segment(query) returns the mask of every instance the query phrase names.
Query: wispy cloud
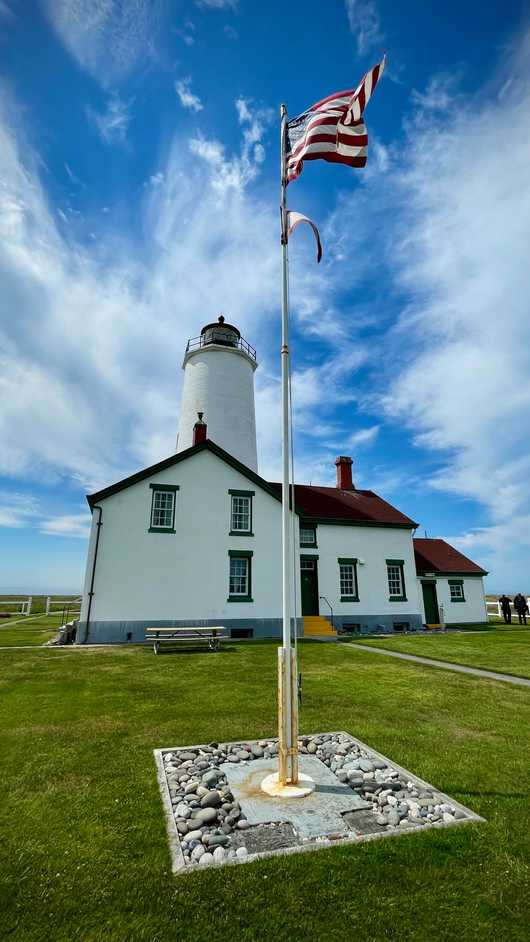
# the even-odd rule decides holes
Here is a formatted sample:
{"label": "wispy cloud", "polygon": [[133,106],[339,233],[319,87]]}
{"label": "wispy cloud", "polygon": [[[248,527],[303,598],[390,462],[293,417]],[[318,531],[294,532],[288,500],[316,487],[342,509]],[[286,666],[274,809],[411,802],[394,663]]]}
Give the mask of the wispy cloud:
{"label": "wispy cloud", "polygon": [[195,32],[196,28],[194,22],[188,18],[185,22],[182,28],[174,28],[174,32],[184,43],[186,45],[190,47],[195,44]]}
{"label": "wispy cloud", "polygon": [[66,171],[67,175],[69,179],[74,185],[83,187],[87,186],[83,182],[74,172],[66,161],[64,163],[64,167]]}
{"label": "wispy cloud", "polygon": [[199,97],[191,91],[191,77],[187,77],[175,82],[175,89],[179,98],[181,105],[185,108],[196,113],[203,110],[203,104]]}
{"label": "wispy cloud", "polygon": [[[528,437],[530,398],[530,327],[527,314],[530,280],[526,247],[530,242],[530,126],[527,118],[530,113],[530,46],[525,39],[491,83],[491,88],[502,87],[505,73],[515,78],[502,97],[481,93],[480,98],[467,100],[443,76],[432,81],[424,94],[415,94],[416,118],[409,124],[409,139],[400,166],[386,176],[383,188],[396,223],[389,230],[389,263],[398,292],[410,300],[388,338],[393,350],[392,379],[386,370],[389,391],[380,401],[387,416],[404,423],[414,434],[416,445],[438,457],[440,469],[429,478],[431,488],[480,502],[491,525],[480,531],[481,546],[490,539],[490,552],[500,566],[495,541],[504,547],[510,534],[517,537],[520,552],[527,545],[518,522],[530,516]],[[506,157],[502,147],[490,147],[492,127],[498,140],[510,141],[510,170],[506,172]]]}
{"label": "wispy cloud", "polygon": [[230,40],[236,40],[239,38],[239,34],[235,28],[230,25],[226,25],[222,28],[224,33]]}
{"label": "wispy cloud", "polygon": [[30,525],[38,513],[38,501],[32,496],[25,493],[0,491],[0,527],[17,528],[25,527]]}
{"label": "wispy cloud", "polygon": [[123,101],[117,93],[113,92],[108,99],[104,111],[98,111],[91,107],[87,107],[87,116],[102,138],[108,144],[125,144],[131,119],[131,111],[133,100]]}
{"label": "wispy cloud", "polygon": [[79,538],[86,539],[90,531],[91,517],[89,512],[86,511],[78,514],[70,514],[60,515],[41,520],[39,523],[39,529],[43,534],[71,538]]}
{"label": "wispy cloud", "polygon": [[345,440],[344,444],[349,448],[355,449],[361,446],[368,446],[374,443],[379,433],[380,427],[379,425],[373,425],[368,427],[360,429],[352,434]]}
{"label": "wispy cloud", "polygon": [[211,170],[211,183],[213,190],[220,194],[230,189],[241,190],[256,178],[265,155],[264,140],[272,118],[272,112],[268,109],[253,108],[251,101],[240,98],[235,101],[239,122],[242,128],[242,142],[240,155],[227,157],[225,147],[220,141],[199,136],[189,142],[190,150],[208,164]]}
{"label": "wispy cloud", "polygon": [[135,69],[156,57],[156,42],[164,17],[165,5],[164,0],[40,0],[52,25],[60,39],[81,68],[92,74],[105,87],[112,86],[123,79]]}
{"label": "wispy cloud", "polygon": [[235,10],[238,6],[238,0],[195,0],[197,7],[206,10]]}
{"label": "wispy cloud", "polygon": [[381,44],[384,38],[378,6],[375,0],[344,0],[350,29],[356,40],[358,52],[362,55]]}

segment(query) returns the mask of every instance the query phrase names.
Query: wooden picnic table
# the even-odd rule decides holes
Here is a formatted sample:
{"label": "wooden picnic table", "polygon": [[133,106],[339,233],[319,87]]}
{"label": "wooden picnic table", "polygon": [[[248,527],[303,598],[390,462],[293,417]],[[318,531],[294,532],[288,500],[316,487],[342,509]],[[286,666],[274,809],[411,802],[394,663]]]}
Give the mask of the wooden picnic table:
{"label": "wooden picnic table", "polygon": [[210,651],[219,651],[221,640],[228,637],[225,626],[174,626],[172,627],[147,627],[145,635],[146,641],[152,641],[155,655],[159,653],[161,643],[187,642],[194,641],[207,642]]}

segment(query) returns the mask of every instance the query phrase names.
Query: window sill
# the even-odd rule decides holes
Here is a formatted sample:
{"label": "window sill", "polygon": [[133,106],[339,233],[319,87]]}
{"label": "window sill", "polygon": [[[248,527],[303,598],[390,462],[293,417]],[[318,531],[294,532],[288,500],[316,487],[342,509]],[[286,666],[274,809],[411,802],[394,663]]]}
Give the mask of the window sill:
{"label": "window sill", "polygon": [[246,596],[233,596],[227,598],[227,602],[229,603],[240,602],[244,602],[251,603],[254,601],[252,597]]}
{"label": "window sill", "polygon": [[453,603],[465,603],[466,600],[462,598],[460,599],[450,599],[450,602]]}
{"label": "window sill", "polygon": [[235,536],[254,537],[254,533],[250,531],[229,530],[229,536]]}
{"label": "window sill", "polygon": [[301,543],[300,545],[300,549],[317,549],[319,545],[315,544],[305,544]]}
{"label": "window sill", "polygon": [[405,596],[395,596],[393,597],[389,597],[389,602],[397,602],[408,601],[407,597]]}
{"label": "window sill", "polygon": [[359,602],[359,597],[357,596],[341,596],[340,599],[341,602]]}
{"label": "window sill", "polygon": [[150,527],[147,532],[154,533],[176,533],[176,530],[174,528],[154,527]]}

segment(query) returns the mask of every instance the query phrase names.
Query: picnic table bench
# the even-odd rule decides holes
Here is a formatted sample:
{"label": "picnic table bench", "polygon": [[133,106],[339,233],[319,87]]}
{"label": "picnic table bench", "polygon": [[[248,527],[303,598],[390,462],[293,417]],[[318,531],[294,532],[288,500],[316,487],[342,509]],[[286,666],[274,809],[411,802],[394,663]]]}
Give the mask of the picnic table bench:
{"label": "picnic table bench", "polygon": [[170,643],[188,641],[186,642],[195,641],[207,642],[210,650],[215,651],[219,651],[221,640],[228,637],[225,626],[175,626],[173,627],[150,627],[146,628],[145,637],[146,641],[152,641],[154,653],[159,653],[161,643]]}

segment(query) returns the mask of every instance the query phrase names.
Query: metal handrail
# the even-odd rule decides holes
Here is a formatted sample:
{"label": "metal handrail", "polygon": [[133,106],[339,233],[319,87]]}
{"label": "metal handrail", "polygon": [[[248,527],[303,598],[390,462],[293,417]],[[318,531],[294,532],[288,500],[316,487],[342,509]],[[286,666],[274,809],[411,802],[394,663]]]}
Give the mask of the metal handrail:
{"label": "metal handrail", "polygon": [[208,330],[208,339],[203,335],[188,340],[186,348],[186,353],[190,350],[210,345],[213,342],[224,346],[241,349],[256,361],[256,349],[241,337],[236,340],[227,340],[226,330],[220,331],[217,337],[215,329]]}
{"label": "metal handrail", "polygon": [[318,598],[324,600],[328,605],[330,609],[331,615],[331,624],[333,628],[334,626],[334,618],[333,609],[330,602],[329,601],[325,596],[322,595]]}

